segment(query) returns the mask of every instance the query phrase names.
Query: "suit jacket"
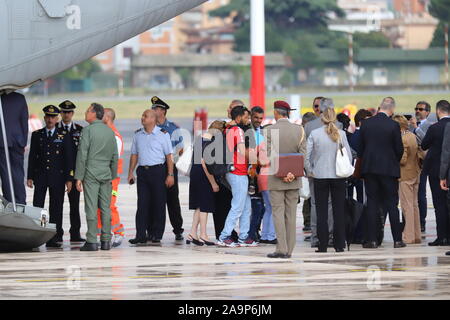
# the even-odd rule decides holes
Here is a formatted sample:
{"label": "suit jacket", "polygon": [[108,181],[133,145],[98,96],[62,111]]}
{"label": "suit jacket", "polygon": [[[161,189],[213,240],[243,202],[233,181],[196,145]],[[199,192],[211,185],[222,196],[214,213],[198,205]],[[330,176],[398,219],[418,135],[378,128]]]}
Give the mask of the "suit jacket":
{"label": "suit jacket", "polygon": [[[309,121],[305,126],[306,139],[307,139],[313,130],[323,127],[324,124],[319,116],[313,120]],[[335,123],[339,130],[343,128],[342,123],[336,121],[336,123]]]}
{"label": "suit jacket", "polygon": [[401,174],[400,181],[406,181],[411,180],[417,178],[420,174],[419,159],[418,152],[419,152],[417,140],[415,135],[408,131],[402,135],[402,139],[404,147],[404,152],[400,163],[401,167]]}
{"label": "suit jacket", "polygon": [[75,166],[78,147],[80,140],[81,136],[81,132],[83,128],[82,126],[72,122],[68,132],[65,130],[64,125],[61,120],[57,125],[58,129],[62,131],[66,134],[67,134],[72,148],[72,161],[74,166]]}
{"label": "suit jacket", "polygon": [[393,177],[400,178],[400,162],[404,151],[399,124],[391,119],[385,114],[381,112],[376,115],[364,121],[361,126],[360,131],[360,141],[358,157],[362,158],[361,173],[363,177],[367,174],[374,174]]}
{"label": "suit jacket", "polygon": [[31,138],[31,142],[28,165],[27,179],[33,180],[35,184],[43,184],[49,186],[55,186],[63,184],[67,181],[73,180],[73,173],[72,148],[70,144],[69,137],[60,129],[56,128],[51,138],[47,137],[46,129],[42,128],[33,132]]}
{"label": "suit jacket", "polygon": [[[1,99],[3,110],[8,147],[12,147],[25,148],[27,144],[28,134],[28,107],[24,96],[16,92],[5,95],[1,95]],[[4,149],[3,134],[0,127],[0,147]]]}
{"label": "suit jacket", "polygon": [[428,175],[434,177],[439,177],[440,173],[440,166],[442,149],[444,136],[444,132],[447,124],[450,123],[450,118],[446,117],[447,118],[443,118],[429,128],[423,140],[421,145],[423,150],[428,150],[427,154],[424,161],[423,172]]}
{"label": "suit jacket", "polygon": [[448,179],[449,183],[450,181],[450,123],[447,123],[444,133],[444,138],[442,146],[441,160],[440,171],[440,178],[441,180]]}
{"label": "suit jacket", "polygon": [[113,180],[117,177],[118,155],[117,145],[114,132],[100,120],[96,120],[82,130],[81,137],[76,160],[76,164],[75,179],[84,181],[87,178],[103,182]]}
{"label": "suit jacket", "polygon": [[[276,124],[269,126],[264,129],[264,133],[267,143],[267,150],[268,156],[271,161],[271,175],[268,175],[268,190],[286,190],[299,189],[301,185],[301,179],[297,178],[292,183],[286,183],[281,179],[275,176],[273,164],[277,154],[294,153],[300,153],[305,155],[306,151],[306,140],[304,130],[302,126],[292,123],[287,119],[279,119]],[[279,136],[279,140],[274,137]]]}
{"label": "suit jacket", "polygon": [[[328,135],[325,130],[325,126],[312,131],[311,134],[307,140],[307,152],[305,162],[305,166],[308,173],[313,175],[314,178],[319,179],[341,179],[336,174],[336,159],[338,148],[338,143],[334,142]],[[352,155],[345,132],[343,130],[339,130],[340,137],[342,144],[346,149],[348,158],[352,160]]]}

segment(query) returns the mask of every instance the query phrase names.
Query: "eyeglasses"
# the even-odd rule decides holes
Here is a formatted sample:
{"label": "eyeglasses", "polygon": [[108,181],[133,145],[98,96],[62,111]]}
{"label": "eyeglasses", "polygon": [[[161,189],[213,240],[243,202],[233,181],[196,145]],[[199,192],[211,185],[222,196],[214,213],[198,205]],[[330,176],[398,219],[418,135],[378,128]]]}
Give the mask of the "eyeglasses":
{"label": "eyeglasses", "polygon": [[420,108],[416,107],[415,110],[416,111],[426,111],[426,109],[424,108]]}

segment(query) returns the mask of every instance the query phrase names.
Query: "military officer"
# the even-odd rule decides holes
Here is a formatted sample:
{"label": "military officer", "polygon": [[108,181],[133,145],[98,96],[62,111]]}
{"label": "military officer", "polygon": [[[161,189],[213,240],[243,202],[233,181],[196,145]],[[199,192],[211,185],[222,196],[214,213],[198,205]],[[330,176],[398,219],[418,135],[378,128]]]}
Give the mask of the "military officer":
{"label": "military officer", "polygon": [[[75,165],[79,141],[80,141],[81,132],[83,128],[82,126],[73,122],[74,111],[77,106],[72,102],[67,100],[58,105],[61,112],[61,120],[58,124],[58,129],[63,130],[69,137],[73,151],[72,154],[72,160]],[[82,242],[86,240],[82,238],[81,239],[80,230],[81,225],[79,208],[80,194],[74,186],[68,195],[70,206],[70,242]]]}
{"label": "military officer", "polygon": [[64,231],[62,227],[63,211],[64,193],[66,184],[68,194],[71,190],[74,171],[73,173],[72,147],[69,140],[69,136],[65,134],[63,130],[56,127],[59,117],[60,111],[56,106],[48,105],[43,110],[45,114],[45,127],[32,133],[30,150],[28,163],[27,184],[29,188],[34,188],[33,206],[43,208],[44,206],[47,189],[49,190],[50,198],[49,212],[50,214],[50,223],[55,223],[57,228],[57,234],[47,243],[47,247],[60,247]]}
{"label": "military officer", "polygon": [[98,251],[97,236],[97,210],[100,209],[101,213],[101,250],[111,250],[111,212],[110,207],[112,192],[112,181],[117,177],[118,155],[116,140],[114,133],[102,120],[104,116],[104,110],[103,106],[97,103],[92,103],[85,113],[85,120],[90,124],[83,129],[78,150],[76,161],[76,168],[75,177],[77,191],[82,192],[84,188],[85,211],[88,230],[86,242],[80,251]]}
{"label": "military officer", "polygon": [[[172,146],[169,133],[163,129],[156,127],[156,114],[154,110],[146,110],[143,114],[141,120],[143,127],[135,132],[132,144],[128,178],[129,185],[135,182],[134,171],[137,165],[137,186],[138,200],[136,218],[136,238],[128,240],[132,244],[139,244],[146,243],[149,236],[152,236],[152,243],[160,243],[164,232],[165,224],[165,209],[166,205],[167,189],[174,185],[174,168],[172,156]],[[145,234],[150,228],[152,235]]]}
{"label": "military officer", "polygon": [[[181,156],[183,152],[183,140],[181,134],[178,130],[179,126],[167,119],[167,110],[170,109],[169,105],[155,95],[151,100],[152,104],[152,108],[155,112],[157,120],[157,126],[169,133],[174,153],[175,163],[178,156]],[[178,175],[178,171],[174,165],[174,185],[170,188],[167,189],[167,207],[171,224],[177,241],[183,240],[183,235],[184,229],[182,228],[183,222],[179,198]],[[150,235],[152,232],[150,229],[149,231]]]}

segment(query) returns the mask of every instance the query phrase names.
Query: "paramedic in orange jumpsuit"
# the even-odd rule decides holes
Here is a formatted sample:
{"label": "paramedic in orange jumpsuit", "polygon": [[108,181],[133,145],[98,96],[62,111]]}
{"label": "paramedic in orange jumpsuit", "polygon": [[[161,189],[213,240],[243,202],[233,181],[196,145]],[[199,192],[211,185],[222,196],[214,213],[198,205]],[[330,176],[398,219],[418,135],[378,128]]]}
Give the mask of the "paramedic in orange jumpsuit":
{"label": "paramedic in orange jumpsuit", "polygon": [[[110,207],[111,209],[111,229],[114,234],[113,242],[111,247],[118,247],[122,242],[124,238],[124,227],[120,220],[119,212],[116,206],[116,204],[118,193],[118,188],[120,181],[120,175],[123,170],[123,141],[122,137],[114,125],[115,113],[113,109],[109,108],[105,108],[104,113],[103,122],[111,128],[115,135],[117,144],[119,157],[118,164],[118,173],[117,178],[112,181],[112,194]],[[100,233],[101,228],[100,211],[98,211],[98,229]]]}

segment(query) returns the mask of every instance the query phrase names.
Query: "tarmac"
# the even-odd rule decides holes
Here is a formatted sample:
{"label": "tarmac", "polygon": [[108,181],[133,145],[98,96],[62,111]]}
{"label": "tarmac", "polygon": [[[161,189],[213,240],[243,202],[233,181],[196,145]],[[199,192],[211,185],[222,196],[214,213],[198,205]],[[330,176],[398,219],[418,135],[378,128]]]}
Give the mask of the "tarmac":
{"label": "tarmac", "polygon": [[[234,299],[279,300],[304,299],[308,300],[329,299],[450,299],[450,257],[444,255],[450,247],[430,247],[426,244],[435,239],[435,225],[433,209],[428,209],[427,230],[422,244],[409,245],[405,248],[394,249],[389,226],[386,227],[385,243],[379,249],[362,249],[361,245],[352,245],[350,251],[335,253],[333,248],[327,253],[315,253],[308,242],[304,242],[303,223],[300,204],[297,213],[297,245],[291,259],[270,259],[265,256],[274,251],[275,246],[262,244],[257,247],[226,248],[188,245],[183,241],[175,241],[168,217],[166,224],[165,234],[161,245],[131,246],[127,241],[135,236],[136,186],[121,184],[119,188],[118,206],[126,229],[126,239],[121,246],[110,251],[86,252],[78,251],[82,244],[69,242],[68,200],[64,208],[64,246],[59,249],[41,247],[30,252],[0,254],[0,299],[36,299],[41,300],[64,299],[82,300],[103,299],[179,299],[196,300]],[[189,232],[192,221],[192,211],[188,210],[188,180],[184,177],[180,185],[180,198],[186,236]],[[210,215],[208,223],[209,238],[214,239],[213,221]],[[83,200],[81,200],[82,234],[86,231]],[[27,188],[28,195],[27,202],[32,200],[32,190]]]}

